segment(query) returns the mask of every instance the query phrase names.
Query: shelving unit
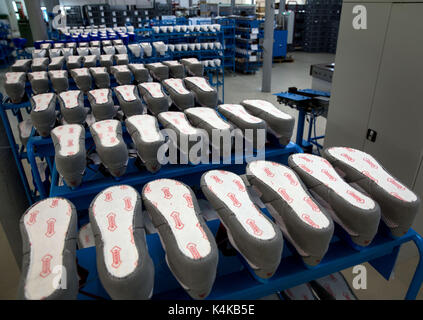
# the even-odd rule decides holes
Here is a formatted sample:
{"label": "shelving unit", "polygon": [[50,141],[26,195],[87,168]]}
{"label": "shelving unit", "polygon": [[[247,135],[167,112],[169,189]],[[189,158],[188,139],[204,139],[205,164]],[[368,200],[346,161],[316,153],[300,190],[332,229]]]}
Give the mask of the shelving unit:
{"label": "shelving unit", "polygon": [[235,20],[235,70],[245,73],[255,73],[262,64],[262,51],[260,38],[261,40],[264,35],[261,26],[263,22],[262,20],[258,20],[254,18],[245,18],[237,17]]}
{"label": "shelving unit", "polygon": [[223,46],[224,50],[223,55],[223,65],[225,69],[230,69],[235,73],[235,20],[231,18],[220,18],[215,20],[215,22],[220,24],[223,32]]}
{"label": "shelving unit", "polygon": [[10,37],[10,28],[8,24],[1,22],[0,23],[0,67],[7,67],[13,62],[14,58],[12,55],[13,49]]}

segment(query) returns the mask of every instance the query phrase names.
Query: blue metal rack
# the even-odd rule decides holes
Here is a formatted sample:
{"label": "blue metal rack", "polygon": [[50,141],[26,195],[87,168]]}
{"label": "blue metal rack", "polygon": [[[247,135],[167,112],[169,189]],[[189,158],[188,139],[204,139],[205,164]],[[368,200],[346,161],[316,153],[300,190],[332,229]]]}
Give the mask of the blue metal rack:
{"label": "blue metal rack", "polygon": [[[405,297],[407,299],[415,299],[423,281],[423,239],[412,229],[405,235],[399,238],[392,238],[386,226],[381,223],[378,233],[370,245],[358,251],[352,244],[344,230],[337,226],[329,247],[328,251],[320,264],[311,268],[305,266],[301,258],[293,247],[285,240],[282,259],[279,268],[271,279],[261,279],[256,276],[240,255],[232,256],[225,256],[220,250],[216,279],[211,293],[207,299],[218,299],[222,300],[233,299],[257,299],[310,281],[368,261],[384,278],[388,280],[394,268],[400,247],[404,243],[412,241],[418,248],[420,259]],[[181,287],[173,276],[165,261],[165,253],[161,245],[158,233],[147,235],[148,250],[155,266],[155,279],[153,300],[168,299],[191,299]],[[96,258],[95,247],[85,248],[77,251],[79,265],[89,272],[86,283],[80,290],[79,299],[110,299],[99,281],[96,266]],[[208,226],[215,236],[221,222],[217,219],[206,222]],[[192,184],[195,179],[197,186],[200,178],[196,177],[190,179]],[[286,159],[281,158],[279,161],[286,164]],[[270,216],[266,209],[261,209],[265,214]],[[242,168],[245,172],[244,166],[237,166]],[[201,197],[201,193],[196,195]]]}

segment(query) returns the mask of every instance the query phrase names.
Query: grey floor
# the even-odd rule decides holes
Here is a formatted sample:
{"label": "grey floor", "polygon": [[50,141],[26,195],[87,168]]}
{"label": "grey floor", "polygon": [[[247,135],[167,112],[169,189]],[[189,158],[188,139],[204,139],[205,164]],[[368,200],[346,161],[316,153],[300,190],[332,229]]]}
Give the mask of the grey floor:
{"label": "grey floor", "polygon": [[[310,64],[333,62],[335,55],[327,54],[294,53],[293,56],[295,62],[291,63],[274,64],[272,72],[272,91],[269,93],[261,93],[261,70],[254,75],[226,74],[225,79],[225,103],[239,103],[241,100],[254,98],[261,99],[277,104],[275,96],[271,94],[276,92],[285,91],[288,87],[295,86],[299,88],[311,88],[311,78],[309,75]],[[394,274],[389,282],[385,280],[369,265],[365,264],[367,271],[367,290],[353,290],[359,299],[403,299],[417,264],[417,258],[415,257],[398,262]],[[1,255],[0,264],[0,299],[15,299],[20,274],[19,269],[12,254],[7,238],[1,225],[0,226],[0,251]],[[324,118],[320,118],[317,123],[317,135],[324,133],[326,122]],[[351,268],[342,272],[351,285],[354,275]],[[297,112],[286,106],[279,106],[282,110],[296,117],[298,116]],[[421,289],[417,298],[423,301],[423,289]],[[276,295],[272,295],[267,299],[274,299]]]}

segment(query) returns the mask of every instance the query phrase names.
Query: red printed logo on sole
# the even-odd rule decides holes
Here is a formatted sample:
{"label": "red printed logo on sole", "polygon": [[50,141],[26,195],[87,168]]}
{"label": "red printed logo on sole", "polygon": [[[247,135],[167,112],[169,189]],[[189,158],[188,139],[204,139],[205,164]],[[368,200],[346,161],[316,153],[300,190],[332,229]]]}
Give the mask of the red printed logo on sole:
{"label": "red printed logo on sole", "polygon": [[236,197],[236,195],[232,193],[228,193],[227,196],[233,203],[234,206],[239,208],[240,206],[241,208],[241,203],[239,201]]}
{"label": "red printed logo on sole", "polygon": [[292,186],[296,186],[298,185],[298,181],[295,180],[297,179],[294,179],[293,175],[289,173],[284,173],[284,175],[289,181]]}
{"label": "red printed logo on sole", "polygon": [[247,219],[246,222],[251,228],[252,229],[254,234],[260,236],[264,233],[263,232],[256,224],[255,220],[253,219]]}
{"label": "red printed logo on sole", "polygon": [[55,218],[51,218],[47,220],[47,230],[45,234],[46,237],[52,237],[55,233],[55,229],[54,229],[56,221],[56,219]]}
{"label": "red printed logo on sole", "polygon": [[179,230],[182,230],[184,228],[184,224],[182,222],[180,218],[180,213],[175,211],[173,211],[170,215],[173,219],[175,224],[175,228]]}
{"label": "red printed logo on sole", "polygon": [[189,193],[185,193],[183,196],[187,202],[187,207],[192,208],[194,207],[192,198],[190,194]]}
{"label": "red printed logo on sole", "polygon": [[303,200],[311,207],[313,211],[318,212],[320,212],[320,210],[317,204],[309,197],[304,197]]}
{"label": "red printed logo on sole", "polygon": [[120,267],[121,263],[122,263],[120,254],[121,248],[117,246],[115,246],[111,249],[112,257],[112,264],[111,266],[116,269]]}
{"label": "red printed logo on sole", "polygon": [[237,186],[239,190],[239,191],[244,192],[246,191],[245,187],[241,181],[236,179],[233,180],[233,181]]}
{"label": "red printed logo on sole", "polygon": [[371,168],[376,169],[378,168],[378,166],[368,158],[364,157],[366,158],[363,158],[363,161],[367,163]]}
{"label": "red printed logo on sole", "polygon": [[109,202],[111,202],[113,200],[112,195],[112,191],[109,191],[104,193],[105,197],[104,201]]}
{"label": "red printed logo on sole", "polygon": [[219,177],[215,175],[211,175],[211,177],[216,183],[221,184],[223,183],[223,180],[219,178]]}
{"label": "red printed logo on sole", "polygon": [[266,168],[265,166],[264,171],[268,177],[273,177],[275,176],[273,172],[267,167]]}
{"label": "red printed logo on sole", "polygon": [[124,210],[128,211],[132,211],[134,209],[132,203],[132,199],[130,197],[126,197],[123,199],[124,203]]}
{"label": "red printed logo on sole", "polygon": [[354,191],[350,190],[347,190],[347,194],[353,197],[356,201],[356,202],[360,203],[364,203],[365,201],[364,199],[357,195]]}
{"label": "red printed logo on sole", "polygon": [[52,208],[54,208],[58,207],[59,199],[52,199],[52,200],[49,206]]}
{"label": "red printed logo on sole", "polygon": [[30,215],[28,220],[27,223],[28,225],[32,225],[36,223],[36,219],[39,213],[39,212],[40,211],[36,210],[29,213],[29,215]]}
{"label": "red printed logo on sole", "polygon": [[330,173],[327,169],[322,169],[321,172],[328,177],[330,181],[336,181],[337,179],[332,175]]}
{"label": "red printed logo on sole", "polygon": [[398,182],[394,179],[390,177],[386,179],[388,180],[387,181],[394,185],[397,188],[401,190],[405,190],[405,187],[404,187]]}
{"label": "red printed logo on sole", "polygon": [[107,215],[108,225],[108,230],[112,232],[116,230],[117,228],[116,219],[115,221],[116,215],[116,214],[112,212]]}
{"label": "red printed logo on sole", "polygon": [[321,228],[318,224],[314,222],[308,214],[302,214],[302,218],[310,225],[315,228],[321,229],[319,228]]}
{"label": "red printed logo on sole", "polygon": [[167,199],[171,199],[172,197],[172,195],[168,187],[164,187],[161,189],[164,195],[164,198]]}
{"label": "red printed logo on sole", "polygon": [[279,188],[278,191],[286,202],[290,204],[291,203],[293,202],[293,198],[290,196],[289,195],[285,189],[281,188]]}
{"label": "red printed logo on sole", "polygon": [[208,240],[207,236],[203,228],[199,222],[195,225],[199,228],[200,232],[201,231],[203,238]]}
{"label": "red printed logo on sole", "polygon": [[186,247],[190,252],[193,258],[194,259],[196,260],[201,258],[201,256],[197,248],[197,245],[194,243],[191,242],[187,244]]}
{"label": "red printed logo on sole", "polygon": [[52,255],[48,254],[46,254],[41,260],[42,264],[41,273],[40,271],[40,276],[44,278],[51,274],[51,266]]}

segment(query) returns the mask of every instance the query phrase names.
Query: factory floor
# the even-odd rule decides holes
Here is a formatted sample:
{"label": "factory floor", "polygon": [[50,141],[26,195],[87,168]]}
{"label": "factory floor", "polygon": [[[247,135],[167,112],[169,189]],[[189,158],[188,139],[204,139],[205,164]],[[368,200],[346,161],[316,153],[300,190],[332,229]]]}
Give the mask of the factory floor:
{"label": "factory floor", "polygon": [[[225,103],[238,103],[244,99],[264,99],[277,105],[276,98],[272,93],[284,91],[293,86],[300,88],[311,88],[311,79],[309,72],[311,64],[334,62],[334,55],[328,54],[316,54],[297,52],[293,54],[294,62],[274,64],[272,72],[272,88],[271,93],[261,93],[261,87],[262,73],[260,69],[255,75],[234,74],[230,72],[225,74]],[[396,266],[395,271],[389,282],[380,276],[369,264],[365,264],[367,272],[367,289],[353,291],[359,299],[403,299],[417,264],[417,257],[409,257],[399,261]],[[0,224],[0,299],[15,299],[20,275],[19,269],[16,263],[3,229]],[[321,116],[317,122],[317,135],[324,134],[326,124],[326,120]],[[342,271],[344,276],[351,286],[354,275],[351,268]],[[280,106],[281,110],[297,117],[299,113],[286,106]],[[418,294],[418,299],[423,300],[423,288]],[[7,70],[1,70],[0,79],[4,78],[3,73]],[[4,92],[2,85],[3,81],[0,81],[0,90]],[[278,297],[274,295],[266,298],[271,299]]]}

